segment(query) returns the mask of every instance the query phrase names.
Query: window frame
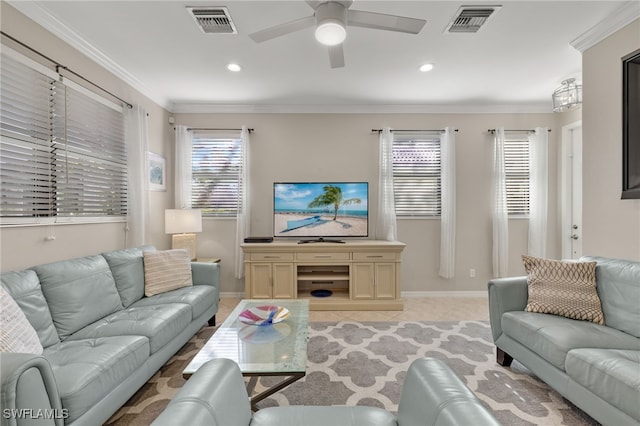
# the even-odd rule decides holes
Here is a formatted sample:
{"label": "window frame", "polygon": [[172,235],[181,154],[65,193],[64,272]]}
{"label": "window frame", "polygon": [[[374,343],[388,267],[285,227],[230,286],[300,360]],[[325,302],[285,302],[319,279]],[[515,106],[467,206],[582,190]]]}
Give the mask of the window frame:
{"label": "window frame", "polygon": [[[507,214],[510,219],[528,219],[530,214],[531,173],[530,154],[530,145],[529,134],[524,132],[520,133],[513,133],[505,134],[504,148],[505,154],[505,181],[507,204]],[[523,195],[516,195],[517,187],[524,188]],[[527,182],[518,184],[517,181]]]}

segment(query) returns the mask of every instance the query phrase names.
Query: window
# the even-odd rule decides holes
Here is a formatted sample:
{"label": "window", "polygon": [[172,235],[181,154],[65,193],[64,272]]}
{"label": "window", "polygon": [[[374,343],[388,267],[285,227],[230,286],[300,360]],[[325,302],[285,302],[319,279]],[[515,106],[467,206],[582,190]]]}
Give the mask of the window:
{"label": "window", "polygon": [[505,174],[507,200],[507,211],[509,216],[525,216],[529,214],[530,175],[529,152],[529,143],[527,134],[506,136],[504,148]]}
{"label": "window", "polygon": [[242,184],[241,180],[242,162],[242,142],[239,134],[234,137],[225,137],[194,134],[192,141],[192,191],[191,200],[193,208],[201,209],[204,216],[223,217],[235,217],[239,206]]}
{"label": "window", "polygon": [[124,217],[127,212],[127,169],[124,139],[124,117],[120,108],[76,85],[63,79],[44,67],[3,51],[1,64],[0,125],[0,213],[3,223],[32,223],[44,217],[59,219],[82,217]]}
{"label": "window", "polygon": [[397,216],[441,216],[441,172],[440,149],[440,135],[428,133],[421,135],[410,135],[399,133],[394,133],[393,152],[393,165],[395,208]]}

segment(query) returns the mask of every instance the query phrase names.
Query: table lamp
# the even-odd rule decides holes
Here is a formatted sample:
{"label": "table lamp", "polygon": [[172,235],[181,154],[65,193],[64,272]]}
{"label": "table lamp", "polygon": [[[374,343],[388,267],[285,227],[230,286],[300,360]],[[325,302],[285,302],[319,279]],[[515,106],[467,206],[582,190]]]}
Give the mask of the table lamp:
{"label": "table lamp", "polygon": [[196,233],[202,231],[202,221],[201,210],[193,209],[167,209],[165,212],[165,234],[172,234],[172,249],[187,249],[192,260],[197,259],[196,250]]}

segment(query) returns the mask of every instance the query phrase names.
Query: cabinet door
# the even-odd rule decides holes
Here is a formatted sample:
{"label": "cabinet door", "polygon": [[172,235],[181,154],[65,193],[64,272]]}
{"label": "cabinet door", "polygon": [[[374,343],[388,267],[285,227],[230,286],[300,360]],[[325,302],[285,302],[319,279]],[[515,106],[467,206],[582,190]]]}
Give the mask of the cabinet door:
{"label": "cabinet door", "polygon": [[352,299],[374,299],[374,263],[354,263],[352,266]]}
{"label": "cabinet door", "polygon": [[374,285],[375,289],[375,299],[395,299],[396,288],[395,281],[395,269],[396,265],[393,263],[375,263],[375,281]]}
{"label": "cabinet door", "polygon": [[290,299],[295,298],[296,293],[295,290],[295,282],[294,265],[291,263],[272,263],[273,293],[273,298]]}
{"label": "cabinet door", "polygon": [[257,299],[267,299],[272,297],[272,284],[271,263],[251,263],[251,275],[250,277],[251,293],[250,297]]}

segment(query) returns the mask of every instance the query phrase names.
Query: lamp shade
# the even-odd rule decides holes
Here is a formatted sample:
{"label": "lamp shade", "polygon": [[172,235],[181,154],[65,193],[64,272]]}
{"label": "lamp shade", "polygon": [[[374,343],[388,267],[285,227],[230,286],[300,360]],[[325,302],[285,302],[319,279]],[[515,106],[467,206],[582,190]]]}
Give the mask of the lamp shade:
{"label": "lamp shade", "polygon": [[165,212],[165,233],[168,234],[191,233],[202,232],[202,219],[201,210],[193,209],[167,209]]}

